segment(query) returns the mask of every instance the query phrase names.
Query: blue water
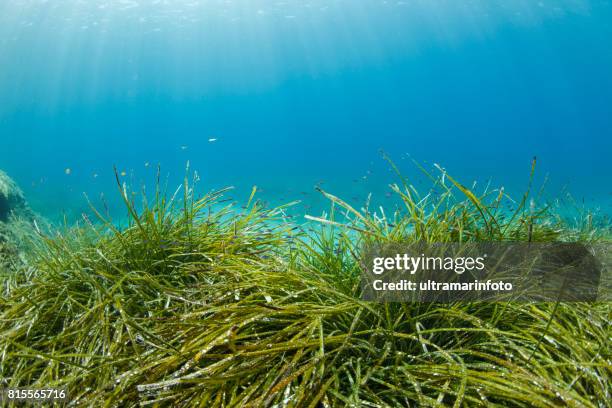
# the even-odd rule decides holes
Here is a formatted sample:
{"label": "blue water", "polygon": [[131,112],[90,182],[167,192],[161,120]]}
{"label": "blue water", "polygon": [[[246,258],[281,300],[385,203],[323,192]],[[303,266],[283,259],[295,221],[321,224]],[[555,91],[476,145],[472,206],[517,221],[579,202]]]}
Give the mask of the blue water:
{"label": "blue water", "polygon": [[378,151],[385,150],[418,186],[427,187],[408,157],[431,169],[437,162],[462,182],[499,185],[518,195],[526,188],[532,156],[538,156],[536,185],[548,177],[547,198],[563,198],[568,191],[579,201],[610,213],[612,133],[612,8],[609,1],[565,0],[453,0],[391,1],[369,0],[235,0],[231,1],[159,0],[3,0],[0,4],[0,167],[19,181],[36,211],[55,219],[59,214],[78,215],[86,206],[83,195],[115,197],[113,165],[126,174],[125,181],[152,184],[157,163],[172,187],[181,182],[187,160],[200,177],[202,190],[234,185],[238,200],[248,196],[254,184],[263,190],[260,197],[274,205],[300,198],[302,212],[319,212],[324,205],[312,186],[317,185],[358,205],[371,192],[384,205],[389,182],[397,181]]}

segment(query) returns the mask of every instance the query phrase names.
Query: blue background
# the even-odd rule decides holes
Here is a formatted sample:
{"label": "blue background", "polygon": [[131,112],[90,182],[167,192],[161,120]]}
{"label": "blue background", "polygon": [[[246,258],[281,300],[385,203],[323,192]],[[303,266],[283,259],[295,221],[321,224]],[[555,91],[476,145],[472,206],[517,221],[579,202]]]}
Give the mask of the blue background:
{"label": "blue background", "polygon": [[201,190],[236,185],[235,198],[244,199],[253,184],[263,189],[261,197],[275,204],[301,198],[299,211],[317,213],[325,206],[312,187],[317,184],[357,205],[371,192],[384,205],[389,182],[397,181],[378,152],[384,149],[416,183],[423,183],[407,155],[430,168],[437,162],[468,186],[475,180],[483,187],[489,180],[517,196],[526,188],[532,156],[538,156],[538,185],[548,174],[547,199],[563,198],[568,191],[581,203],[610,212],[610,158],[612,151],[612,5],[607,1],[462,1],[295,0],[173,1],[84,0],[80,1],[7,0],[0,3],[0,166],[21,184],[36,210],[54,219],[60,214],[78,215],[86,207],[83,192],[95,197],[102,192],[116,200],[113,165],[127,174],[125,181],[151,184],[158,162],[172,187],[181,182],[187,160],[201,177]]}

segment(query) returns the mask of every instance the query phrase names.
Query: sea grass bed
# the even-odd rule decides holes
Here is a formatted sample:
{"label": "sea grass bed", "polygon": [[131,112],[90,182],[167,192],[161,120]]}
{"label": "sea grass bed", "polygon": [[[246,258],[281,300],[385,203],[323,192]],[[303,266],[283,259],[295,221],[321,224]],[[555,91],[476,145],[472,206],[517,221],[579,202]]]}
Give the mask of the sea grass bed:
{"label": "sea grass bed", "polygon": [[367,207],[356,209],[329,193],[331,212],[300,226],[284,217],[286,208],[266,209],[256,201],[255,191],[246,208],[222,207],[223,190],[198,198],[187,179],[178,196],[168,197],[159,190],[148,200],[131,201],[137,196],[124,185],[120,188],[129,216],[128,226],[120,227],[104,215],[62,233],[47,234],[34,244],[28,267],[3,272],[0,306],[0,378],[4,387],[57,387],[67,389],[73,406],[284,407],[371,407],[436,406],[603,407],[611,405],[610,304],[531,303],[376,304],[359,300],[360,249],[365,242],[411,241],[442,242],[491,241],[610,241],[609,223],[597,225],[590,216],[572,226],[564,222],[549,208],[533,208],[526,193],[512,214],[502,208],[507,196],[499,189],[477,195],[444,173],[431,179],[438,192],[421,196],[406,180],[392,187],[404,206],[391,215]]}

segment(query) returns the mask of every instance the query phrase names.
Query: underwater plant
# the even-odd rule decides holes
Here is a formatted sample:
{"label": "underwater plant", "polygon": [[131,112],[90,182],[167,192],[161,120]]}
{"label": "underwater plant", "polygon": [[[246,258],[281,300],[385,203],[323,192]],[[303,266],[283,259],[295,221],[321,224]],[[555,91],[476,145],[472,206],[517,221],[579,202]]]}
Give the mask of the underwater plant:
{"label": "underwater plant", "polygon": [[284,207],[267,209],[255,199],[255,189],[244,209],[221,203],[225,189],[197,197],[191,181],[186,178],[182,188],[170,197],[158,185],[152,197],[142,193],[138,205],[128,187],[116,178],[127,212],[127,225],[121,227],[92,207],[100,222],[86,222],[62,233],[41,237],[29,259],[31,268],[21,268],[3,282],[4,297],[0,300],[0,375],[2,386],[65,388],[73,406],[331,407],[470,406],[604,407],[611,402],[610,303],[559,303],[371,303],[360,300],[360,251],[365,242],[563,241],[577,238],[609,242],[609,225],[578,234],[549,208],[529,208],[527,193],[512,212],[502,211],[503,189],[476,194],[442,171],[441,176],[430,176],[439,193],[422,195],[404,178],[392,188],[404,205],[388,218],[383,210],[357,209],[332,194],[320,190],[331,202],[331,211],[302,226],[286,221]]}

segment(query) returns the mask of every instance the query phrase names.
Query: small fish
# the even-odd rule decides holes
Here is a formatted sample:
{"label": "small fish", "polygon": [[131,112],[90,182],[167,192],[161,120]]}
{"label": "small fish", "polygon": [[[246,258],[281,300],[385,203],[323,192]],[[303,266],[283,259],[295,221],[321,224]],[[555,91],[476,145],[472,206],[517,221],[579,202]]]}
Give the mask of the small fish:
{"label": "small fish", "polygon": [[149,162],[145,162],[144,165],[145,167],[149,167],[150,165],[150,163]]}
{"label": "small fish", "polygon": [[219,139],[215,138],[210,138],[209,137],[208,142],[213,143],[217,141]]}
{"label": "small fish", "polygon": [[96,173],[94,173],[93,176],[94,179],[98,178],[99,175]]}
{"label": "small fish", "polygon": [[72,173],[72,172],[71,168],[66,168],[64,171],[66,175],[71,175]]}
{"label": "small fish", "polygon": [[183,145],[179,148],[182,150],[186,150],[189,148],[187,147],[189,146]]}
{"label": "small fish", "polygon": [[127,175],[126,171],[123,171],[119,174],[123,177],[125,177]]}

